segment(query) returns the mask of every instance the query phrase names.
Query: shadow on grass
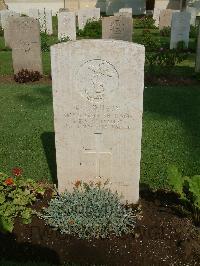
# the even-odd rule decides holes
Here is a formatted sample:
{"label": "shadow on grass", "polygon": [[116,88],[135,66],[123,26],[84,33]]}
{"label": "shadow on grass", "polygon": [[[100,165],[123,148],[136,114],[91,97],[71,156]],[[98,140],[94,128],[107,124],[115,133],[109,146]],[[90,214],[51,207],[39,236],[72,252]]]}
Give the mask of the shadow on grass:
{"label": "shadow on grass", "polygon": [[145,68],[145,75],[151,75],[159,77],[165,77],[170,78],[170,77],[183,78],[193,78],[195,75],[193,66],[190,67],[186,66],[176,66],[172,67],[158,66],[146,65]]}
{"label": "shadow on grass", "polygon": [[0,265],[25,265],[38,265],[60,265],[60,262],[58,254],[56,252],[49,248],[43,247],[38,245],[34,245],[29,243],[17,243],[15,234],[4,234],[0,233]]}
{"label": "shadow on grass", "polygon": [[[144,170],[148,172],[147,175],[151,178],[151,175],[156,176],[155,170],[152,174],[149,171],[154,167],[158,173],[159,179],[163,179],[165,182],[166,176],[161,178],[159,174],[171,164],[175,164],[186,175],[194,175],[200,173],[200,95],[200,87],[196,86],[190,87],[189,85],[186,87],[175,87],[164,86],[150,87],[145,89],[144,98],[144,118],[146,114],[148,118],[152,116],[154,120],[152,127],[148,128],[149,124],[144,121],[143,138],[145,148],[143,145],[143,163],[149,164],[150,170],[146,165]],[[176,121],[175,128],[172,121]],[[156,129],[151,133],[149,130]],[[149,158],[149,154],[151,154],[151,158]],[[160,132],[163,135],[159,136]],[[155,124],[155,129],[153,125],[153,124]]]}
{"label": "shadow on grass", "polygon": [[55,133],[53,132],[46,132],[41,135],[41,138],[43,146],[47,161],[51,175],[52,180],[54,184],[58,185],[57,174],[56,157],[55,140]]}
{"label": "shadow on grass", "polygon": [[[36,108],[36,106],[42,106],[52,104],[52,93],[51,86],[46,86],[42,85],[32,84],[30,82],[31,87],[30,88],[31,93],[28,93],[28,89],[25,94],[21,94],[17,96],[19,100],[24,102],[28,104],[29,106],[29,108]],[[27,84],[26,85],[27,87]]]}
{"label": "shadow on grass", "polygon": [[186,87],[173,87],[163,86],[162,88],[158,87],[149,88],[145,90],[144,99],[144,112],[153,112],[163,116],[170,116],[182,121],[188,133],[192,138],[196,137],[200,138],[200,87],[195,86],[191,88],[190,86]]}

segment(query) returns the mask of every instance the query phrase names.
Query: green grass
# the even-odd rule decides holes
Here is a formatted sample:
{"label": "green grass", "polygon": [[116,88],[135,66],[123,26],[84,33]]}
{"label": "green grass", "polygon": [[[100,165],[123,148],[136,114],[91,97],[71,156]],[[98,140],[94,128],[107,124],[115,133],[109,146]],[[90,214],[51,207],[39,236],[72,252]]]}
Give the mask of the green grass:
{"label": "green grass", "polygon": [[[51,87],[43,85],[28,86],[26,85],[0,85],[0,111],[1,109],[0,118],[1,123],[0,126],[0,170],[8,172],[14,167],[19,166],[23,168],[26,176],[37,180],[41,179],[50,180],[51,178],[50,171],[45,154],[44,145],[46,145],[47,152],[52,147],[48,146],[48,139],[53,136],[48,134],[49,132],[53,132],[53,119],[52,104]],[[53,145],[54,141],[51,142],[50,145]]]}
{"label": "green grass", "polygon": [[[141,182],[151,185],[153,187],[167,187],[166,175],[167,167],[174,164],[180,168],[184,175],[189,175],[200,174],[200,134],[200,89],[196,86],[189,86],[185,87],[177,86],[154,86],[145,89],[144,98],[144,109],[141,170]],[[0,84],[0,170],[4,171],[8,173],[13,167],[18,166],[22,167],[26,176],[39,180],[47,180],[55,182],[55,158],[53,124],[53,116],[51,86],[47,85],[30,85],[8,84]],[[186,60],[173,68],[169,68],[157,66],[153,69],[146,66],[144,72],[159,76],[194,77],[194,69],[195,55],[193,52]],[[0,35],[0,75],[11,75],[13,72],[11,51],[6,51],[4,45],[4,39]],[[42,55],[44,74],[48,76],[51,72],[49,52],[43,52]],[[48,43],[51,45],[57,42],[57,20],[54,16],[53,21],[54,32],[53,36],[48,37]],[[157,29],[151,31],[153,36],[161,41],[164,46],[169,45],[169,37],[161,37]],[[134,41],[139,41],[142,33],[142,29],[134,29]],[[194,45],[195,40],[190,38],[190,46]]]}
{"label": "green grass", "polygon": [[[153,187],[167,187],[166,172],[168,166],[175,165],[180,168],[184,175],[189,175],[200,174],[200,88],[196,86],[179,87],[161,86],[145,88],[144,100],[143,136],[142,145],[141,182],[151,185]],[[12,167],[19,166],[23,168],[26,176],[39,180],[44,180],[55,181],[55,159],[52,100],[51,87],[44,85],[6,85],[0,85],[0,133],[0,170],[9,173]]]}

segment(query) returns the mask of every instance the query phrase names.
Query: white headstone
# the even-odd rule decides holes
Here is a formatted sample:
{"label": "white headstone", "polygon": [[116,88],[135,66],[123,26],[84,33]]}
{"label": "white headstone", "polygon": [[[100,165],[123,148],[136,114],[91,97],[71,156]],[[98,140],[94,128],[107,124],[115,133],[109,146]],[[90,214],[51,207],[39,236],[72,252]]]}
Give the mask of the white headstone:
{"label": "white headstone", "polygon": [[155,21],[155,26],[158,27],[159,27],[159,24],[160,14],[162,10],[163,9],[155,8],[154,7],[153,18]]}
{"label": "white headstone", "polygon": [[29,9],[29,17],[31,17],[35,19],[39,19],[39,10],[36,8],[33,8]]}
{"label": "white headstone", "polygon": [[127,12],[117,12],[119,13],[114,13],[114,16],[119,16],[117,17],[122,16],[128,17],[132,19],[132,14]]}
{"label": "white headstone", "polygon": [[72,190],[76,181],[80,180],[88,183],[90,181],[103,182],[109,179],[111,189],[124,196],[124,202],[135,203],[139,200],[140,161],[141,155],[142,120],[143,108],[144,69],[145,51],[144,47],[138,44],[121,41],[111,40],[80,40],[82,41],[69,42],[55,45],[51,47],[53,94],[54,119],[56,146],[57,168],[58,186],[59,192],[63,192],[65,189]]}
{"label": "white headstone", "polygon": [[190,24],[191,14],[188,12],[185,11],[181,12],[175,12],[172,14],[171,35],[170,45],[170,49],[176,48],[178,42],[183,41],[185,44],[187,48],[188,46],[189,40]]}
{"label": "white headstone", "polygon": [[46,26],[46,32],[48,35],[52,35],[53,34],[53,30],[52,17],[52,11],[50,10],[46,10],[45,8],[45,12]]}
{"label": "white headstone", "polygon": [[187,7],[186,11],[190,13],[191,14],[191,18],[190,23],[191,25],[195,26],[196,23],[197,9],[193,7]]}
{"label": "white headstone", "polygon": [[45,33],[46,31],[46,20],[45,9],[41,9],[40,11],[39,9],[39,18],[40,28],[40,32]]}
{"label": "white headstone", "polygon": [[58,39],[60,40],[64,39],[68,37],[71,40],[76,40],[76,17],[75,12],[60,12],[58,15]]}
{"label": "white headstone", "polygon": [[9,16],[10,17],[16,17],[14,18],[20,17],[20,14],[13,11],[7,10],[2,10],[1,13],[1,25],[4,30],[5,30],[7,26]]}
{"label": "white headstone", "polygon": [[133,14],[132,9],[133,8],[121,8],[120,10],[119,8],[119,13],[127,13],[131,14],[131,18],[132,16],[132,12]]}
{"label": "white headstone", "polygon": [[90,8],[86,9],[80,9],[78,12],[78,21],[79,29],[84,29],[85,26],[88,20],[91,20],[96,21],[100,19],[100,8]]}
{"label": "white headstone", "polygon": [[12,56],[14,73],[17,73],[23,69],[26,69],[30,71],[38,71],[42,74],[42,67],[41,50],[40,35],[39,24],[38,20],[28,17],[22,17],[18,18],[14,18],[10,19],[9,23],[10,27],[10,33],[9,42],[12,49]]}

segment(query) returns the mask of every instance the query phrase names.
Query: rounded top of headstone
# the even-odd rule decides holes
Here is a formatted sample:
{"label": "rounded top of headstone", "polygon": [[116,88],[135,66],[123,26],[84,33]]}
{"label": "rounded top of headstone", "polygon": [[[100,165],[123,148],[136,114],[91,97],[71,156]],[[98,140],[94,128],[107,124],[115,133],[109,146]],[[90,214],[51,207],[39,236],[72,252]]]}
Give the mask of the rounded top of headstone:
{"label": "rounded top of headstone", "polygon": [[88,47],[88,49],[93,49],[93,47],[100,47],[104,46],[106,47],[110,45],[113,47],[114,46],[118,47],[119,48],[138,49],[142,51],[140,52],[144,52],[145,48],[144,45],[139,44],[131,42],[119,40],[109,39],[91,39],[89,40],[82,40],[70,41],[57,44],[51,46],[51,50],[62,49],[66,47],[79,47],[83,46],[84,47]]}

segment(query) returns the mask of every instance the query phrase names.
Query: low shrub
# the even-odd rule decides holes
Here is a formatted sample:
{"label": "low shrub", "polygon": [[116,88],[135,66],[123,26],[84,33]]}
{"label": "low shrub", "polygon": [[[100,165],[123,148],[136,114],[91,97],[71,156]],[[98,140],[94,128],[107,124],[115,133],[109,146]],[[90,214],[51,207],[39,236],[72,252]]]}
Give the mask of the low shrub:
{"label": "low shrub", "polygon": [[152,51],[158,49],[158,48],[160,45],[160,43],[158,39],[155,39],[151,33],[151,31],[147,29],[144,29],[142,33],[142,36],[139,42],[141,44],[145,46],[147,52],[148,51]]}
{"label": "low shrub", "polygon": [[190,28],[190,34],[189,32],[190,38],[197,38],[198,32],[198,27],[196,26],[191,25]]}
{"label": "low shrub", "polygon": [[200,224],[200,175],[196,175],[191,177],[187,177],[187,176],[183,177],[176,166],[171,166],[168,170],[168,179],[169,183],[171,186],[173,191],[178,194],[184,205],[185,206],[187,207],[188,203],[191,208],[193,214],[193,218],[196,223]]}
{"label": "low shrub", "polygon": [[177,49],[168,49],[160,48],[159,51],[156,52],[146,53],[146,63],[152,66],[167,66],[171,67],[176,65],[176,64],[180,63],[185,60],[186,60],[188,56],[188,52]]}
{"label": "low shrub", "polygon": [[151,29],[155,29],[156,28],[155,24],[155,20],[152,17],[148,16],[144,16],[144,17],[136,19],[134,22],[134,27],[137,28]]}
{"label": "low shrub", "polygon": [[79,30],[77,31],[77,35],[80,37],[84,37],[97,38],[101,38],[102,36],[102,22],[101,20],[95,21],[92,20],[88,20],[83,30]]}
{"label": "low shrub", "polygon": [[70,38],[67,36],[68,37],[62,36],[60,40],[59,39],[57,43],[61,43],[70,41]]}
{"label": "low shrub", "polygon": [[73,192],[66,191],[62,194],[58,195],[51,200],[48,208],[44,208],[42,213],[38,214],[40,218],[43,218],[47,224],[54,227],[62,233],[74,235],[82,239],[97,238],[105,238],[111,235],[121,236],[123,234],[132,233],[134,229],[136,218],[132,209],[122,204],[117,193],[113,193],[100,184],[87,184],[77,180]]}
{"label": "low shrub", "polygon": [[164,37],[170,37],[171,31],[171,27],[164,27],[164,28],[160,30],[160,35]]}
{"label": "low shrub", "polygon": [[3,173],[0,173],[0,231],[5,232],[12,232],[14,225],[14,221],[17,216],[21,217],[23,224],[27,224],[31,222],[31,217],[33,212],[30,207],[36,200],[38,196],[44,195],[45,190],[42,186],[31,179],[27,179],[22,176],[22,170],[19,168],[14,168],[12,171],[12,176],[9,176]]}
{"label": "low shrub", "polygon": [[41,76],[40,72],[36,71],[30,71],[26,69],[22,69],[22,70],[18,72],[18,73],[14,75],[14,80],[19,83],[23,83],[30,82],[39,81],[42,76]]}

